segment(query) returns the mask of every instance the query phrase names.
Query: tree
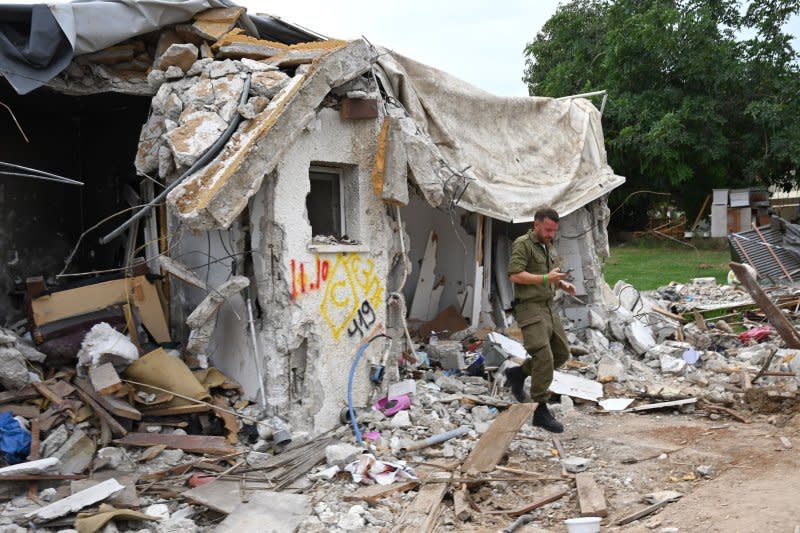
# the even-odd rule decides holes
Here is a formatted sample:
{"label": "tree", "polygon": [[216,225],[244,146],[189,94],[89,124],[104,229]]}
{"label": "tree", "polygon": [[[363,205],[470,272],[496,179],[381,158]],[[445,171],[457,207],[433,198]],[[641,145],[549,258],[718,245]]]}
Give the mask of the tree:
{"label": "tree", "polygon": [[[652,189],[673,192],[687,212],[694,214],[711,188],[776,184],[787,187],[799,183],[800,139],[800,76],[797,52],[791,47],[791,37],[781,32],[788,18],[800,11],[800,5],[794,0],[769,0],[750,3],[746,9],[736,0],[574,0],[562,5],[525,50],[526,67],[523,79],[532,95],[562,96],[606,89],[609,95],[603,118],[609,161],[617,173],[627,176],[627,185],[616,194],[621,198],[638,189]],[[643,221],[632,219],[632,209],[627,209],[628,221],[640,228]]]}

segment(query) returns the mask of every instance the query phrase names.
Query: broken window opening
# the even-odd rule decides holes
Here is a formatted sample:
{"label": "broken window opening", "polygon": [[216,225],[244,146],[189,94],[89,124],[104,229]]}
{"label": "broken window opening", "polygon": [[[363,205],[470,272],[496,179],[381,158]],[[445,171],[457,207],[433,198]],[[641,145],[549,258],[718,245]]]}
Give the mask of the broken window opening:
{"label": "broken window opening", "polygon": [[344,195],[341,168],[313,166],[309,169],[310,191],[306,198],[307,215],[312,229],[312,236],[322,235],[340,238],[346,233],[345,215],[343,201]]}

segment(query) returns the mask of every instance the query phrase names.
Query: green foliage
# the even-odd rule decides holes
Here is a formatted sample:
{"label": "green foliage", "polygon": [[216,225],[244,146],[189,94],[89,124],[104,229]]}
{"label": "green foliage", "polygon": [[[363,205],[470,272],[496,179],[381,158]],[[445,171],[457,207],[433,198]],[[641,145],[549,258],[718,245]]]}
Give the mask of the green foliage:
{"label": "green foliage", "polygon": [[524,79],[531,95],[560,96],[606,89],[609,95],[603,118],[609,161],[616,172],[627,177],[628,183],[618,194],[621,199],[635,189],[653,189],[673,192],[685,206],[698,205],[711,188],[772,184],[790,187],[800,182],[797,170],[800,163],[800,73],[797,52],[791,47],[791,37],[781,32],[788,18],[800,12],[797,0],[765,0],[743,4],[732,0],[572,0],[562,5],[525,50],[526,64]]}

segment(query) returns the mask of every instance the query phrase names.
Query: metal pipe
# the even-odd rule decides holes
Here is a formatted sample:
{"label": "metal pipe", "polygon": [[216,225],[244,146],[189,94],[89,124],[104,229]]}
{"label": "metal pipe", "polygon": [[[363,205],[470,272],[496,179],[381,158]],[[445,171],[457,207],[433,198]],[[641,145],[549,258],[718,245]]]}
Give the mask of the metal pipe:
{"label": "metal pipe", "polygon": [[35,174],[22,173],[5,171],[0,170],[0,175],[13,176],[20,177],[29,178],[48,181],[65,184],[72,185],[85,185],[81,182],[75,182],[71,180],[61,179],[52,178]]}
{"label": "metal pipe", "polygon": [[253,355],[257,373],[262,408],[266,411],[267,406],[263,380],[263,376],[260,363],[261,355],[258,346],[252,309],[252,301],[249,295],[246,300],[248,315],[249,327],[251,338],[253,345]]}
{"label": "metal pipe", "polygon": [[578,98],[584,98],[606,94],[608,92],[605,90],[600,90],[598,91],[590,92],[556,98],[556,101],[571,99]]}
{"label": "metal pipe", "polygon": [[4,166],[10,168],[23,171],[42,176],[44,176],[69,183],[72,183],[78,185],[84,185],[80,181],[43,171],[36,169],[23,166],[2,161],[0,161],[0,166]]}
{"label": "metal pipe", "polygon": [[[204,166],[213,158],[232,136],[241,121],[241,115],[237,112],[227,128],[223,133],[191,167],[173,182],[165,187],[163,191],[133,216],[114,230],[100,239],[100,244],[106,244],[120,235],[130,226],[135,222],[145,216],[151,209],[157,205],[175,188],[198,169]],[[244,85],[240,99],[240,105],[244,105],[248,98],[251,81],[249,74],[245,80]]]}
{"label": "metal pipe", "polygon": [[461,437],[469,432],[470,428],[466,426],[461,426],[459,428],[438,434],[422,440],[414,441],[404,441],[401,446],[401,450],[408,451],[414,451],[444,442],[453,438]]}

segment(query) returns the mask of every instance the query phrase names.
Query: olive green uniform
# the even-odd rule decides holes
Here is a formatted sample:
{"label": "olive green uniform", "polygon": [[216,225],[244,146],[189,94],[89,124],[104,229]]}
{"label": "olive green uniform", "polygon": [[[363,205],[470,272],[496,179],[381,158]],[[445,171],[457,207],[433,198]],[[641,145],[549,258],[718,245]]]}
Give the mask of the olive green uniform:
{"label": "olive green uniform", "polygon": [[[552,381],[554,369],[563,365],[569,358],[569,349],[565,334],[553,302],[555,289],[551,283],[529,285],[515,284],[516,303],[514,313],[519,326],[522,330],[525,348],[531,356],[522,366],[524,372],[532,377],[530,393],[532,400],[536,402],[546,402],[550,395],[548,389]],[[516,239],[513,244],[508,270],[509,275],[524,271],[538,275],[548,274],[557,264],[555,248],[544,245],[536,239],[533,230],[529,230],[526,234]]]}

